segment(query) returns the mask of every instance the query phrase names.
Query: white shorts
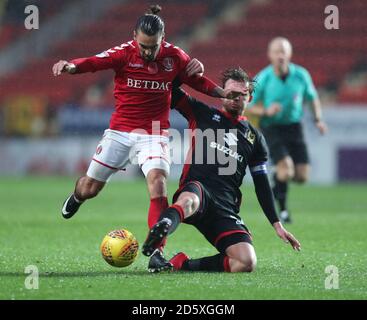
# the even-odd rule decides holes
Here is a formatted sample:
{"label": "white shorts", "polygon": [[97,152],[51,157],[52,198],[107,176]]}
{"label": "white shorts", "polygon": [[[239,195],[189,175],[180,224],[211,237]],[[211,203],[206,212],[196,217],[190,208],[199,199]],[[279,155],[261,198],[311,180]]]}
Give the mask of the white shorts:
{"label": "white shorts", "polygon": [[171,161],[170,157],[169,142],[169,138],[161,135],[152,135],[123,132],[107,129],[98,145],[87,172],[87,176],[99,181],[105,182],[116,172],[123,169],[128,164],[138,164],[141,168],[146,177],[151,169],[160,169],[166,171],[167,175],[169,174]]}

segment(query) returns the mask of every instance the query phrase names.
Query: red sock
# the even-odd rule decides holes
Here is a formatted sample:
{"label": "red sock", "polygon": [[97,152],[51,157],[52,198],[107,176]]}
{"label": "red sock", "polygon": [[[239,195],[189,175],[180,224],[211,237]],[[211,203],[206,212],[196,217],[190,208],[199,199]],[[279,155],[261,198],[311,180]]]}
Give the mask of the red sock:
{"label": "red sock", "polygon": [[[149,230],[153,225],[157,223],[159,219],[161,214],[164,210],[168,208],[168,204],[167,197],[158,197],[160,198],[155,198],[150,200],[150,205],[148,213],[148,222]],[[163,240],[160,246],[160,250],[163,251],[163,249],[166,243],[166,239],[163,239]]]}
{"label": "red sock", "polygon": [[223,260],[224,271],[227,272],[231,272],[231,270],[229,262],[229,257],[227,256],[225,256]]}
{"label": "red sock", "polygon": [[148,225],[151,229],[153,225],[157,223],[159,219],[161,214],[164,210],[168,208],[168,204],[167,197],[158,197],[160,198],[155,198],[150,200],[150,205],[148,213]]}

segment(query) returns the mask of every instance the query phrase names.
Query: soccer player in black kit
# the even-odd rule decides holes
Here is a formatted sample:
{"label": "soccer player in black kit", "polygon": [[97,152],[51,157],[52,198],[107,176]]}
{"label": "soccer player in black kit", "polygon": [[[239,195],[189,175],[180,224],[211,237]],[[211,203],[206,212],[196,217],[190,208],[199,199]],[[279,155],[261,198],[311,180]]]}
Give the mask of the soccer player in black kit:
{"label": "soccer player in black kit", "polygon": [[[192,144],[181,176],[179,188],[173,196],[173,205],[163,211],[158,222],[150,230],[142,249],[144,255],[151,256],[161,243],[169,234],[173,233],[181,222],[195,226],[218,251],[217,255],[192,260],[182,252],[177,254],[167,263],[156,264],[148,270],[154,272],[169,269],[189,271],[252,272],[256,265],[256,256],[250,232],[239,215],[242,194],[240,188],[248,166],[252,175],[258,200],[267,218],[274,228],[277,235],[296,250],[300,250],[300,242],[281,225],[276,212],[272,190],[267,176],[266,163],[268,156],[267,147],[263,137],[241,114],[250,100],[253,89],[253,82],[242,68],[227,69],[223,74],[223,88],[233,93],[233,99],[223,99],[222,110],[212,108],[196,100],[177,87],[173,89],[172,105],[187,119],[192,130]],[[204,139],[198,139],[198,132],[214,133],[206,135]]]}

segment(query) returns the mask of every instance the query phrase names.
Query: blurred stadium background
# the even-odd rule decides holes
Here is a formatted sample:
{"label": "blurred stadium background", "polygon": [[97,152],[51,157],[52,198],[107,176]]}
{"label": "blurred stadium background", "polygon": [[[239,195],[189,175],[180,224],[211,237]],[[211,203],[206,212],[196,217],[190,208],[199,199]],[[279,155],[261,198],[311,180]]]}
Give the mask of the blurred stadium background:
{"label": "blurred stadium background", "polygon": [[[51,72],[52,65],[59,60],[93,55],[130,40],[137,17],[146,11],[151,2],[131,0],[31,0],[1,0],[0,8],[0,176],[49,175],[76,176],[84,173],[103,130],[108,127],[109,118],[113,108],[113,75],[110,71],[83,75],[54,78]],[[333,1],[325,0],[311,1],[293,0],[229,0],[174,1],[160,0],[159,4],[163,6],[162,16],[166,23],[166,40],[182,47],[193,57],[200,59],[205,65],[207,75],[218,81],[218,74],[228,66],[239,65],[249,71],[252,76],[268,64],[266,53],[268,41],[275,36],[286,36],[294,46],[293,61],[302,65],[310,71],[322,100],[325,119],[330,128],[329,134],[321,138],[309,119],[310,115],[306,108],[305,123],[313,167],[311,179],[313,183],[332,184],[345,181],[367,181],[367,22],[366,17],[367,5],[364,0]],[[24,9],[27,4],[37,5],[40,12],[40,30],[26,30],[24,23],[26,16]],[[328,30],[324,27],[325,7],[330,4],[337,5],[340,16],[340,30]],[[171,117],[172,126],[181,130],[186,127],[185,120],[173,111]],[[118,176],[131,178],[139,174],[137,170],[133,168]],[[175,180],[182,167],[174,165],[171,177]],[[197,94],[202,99],[213,104],[221,103]]]}

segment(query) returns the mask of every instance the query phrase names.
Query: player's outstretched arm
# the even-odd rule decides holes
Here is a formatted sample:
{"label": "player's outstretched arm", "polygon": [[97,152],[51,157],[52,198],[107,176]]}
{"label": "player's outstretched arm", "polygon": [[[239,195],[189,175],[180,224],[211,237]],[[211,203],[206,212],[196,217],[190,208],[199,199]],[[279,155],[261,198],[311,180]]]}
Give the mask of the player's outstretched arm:
{"label": "player's outstretched arm", "polygon": [[266,173],[261,170],[260,166],[254,166],[251,170],[255,187],[255,191],[260,205],[264,213],[274,228],[278,236],[286,242],[291,244],[294,250],[300,251],[301,246],[298,240],[289,232],[285,229],[279,221],[278,217],[276,213],[274,198],[269,181]]}
{"label": "player's outstretched arm", "polygon": [[53,73],[54,76],[58,76],[62,74],[63,73],[67,73],[71,74],[75,73],[76,69],[76,67],[74,64],[64,60],[60,60],[60,61],[54,64],[52,69]]}
{"label": "player's outstretched arm", "polygon": [[215,97],[221,98],[230,97],[231,93],[226,91],[218,85],[208,78],[203,75],[204,71],[204,65],[198,60],[194,58],[189,61],[184,71],[180,73],[177,79],[180,83],[184,83],[196,90],[210,96]]}
{"label": "player's outstretched arm", "polygon": [[234,99],[238,97],[241,93],[245,94],[245,92],[234,92],[228,89],[224,89],[205,76],[194,76],[190,77],[187,76],[179,78],[181,82],[186,84],[198,91],[207,95],[217,98],[221,98]]}
{"label": "player's outstretched arm", "polygon": [[90,72],[94,72],[103,70],[112,69],[117,70],[125,63],[126,51],[123,50],[123,45],[120,47],[115,47],[114,49],[110,49],[100,54],[93,56],[84,58],[80,58],[74,59],[70,61],[61,60],[55,64],[52,69],[55,76],[58,76],[65,72],[71,74],[78,74]]}

